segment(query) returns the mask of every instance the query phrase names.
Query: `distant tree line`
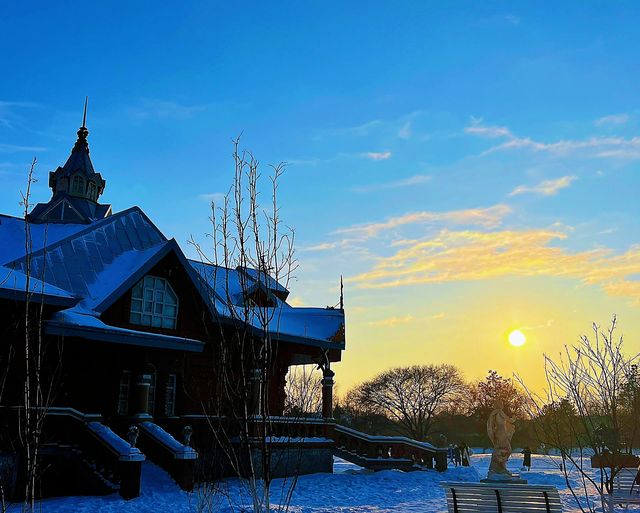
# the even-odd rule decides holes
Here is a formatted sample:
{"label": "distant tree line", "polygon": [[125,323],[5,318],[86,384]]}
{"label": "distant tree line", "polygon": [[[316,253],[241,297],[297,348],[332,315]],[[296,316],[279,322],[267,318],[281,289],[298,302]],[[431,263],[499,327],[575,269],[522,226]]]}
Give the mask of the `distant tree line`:
{"label": "distant tree line", "polygon": [[534,445],[528,427],[528,397],[523,388],[511,379],[503,377],[491,369],[485,379],[475,382],[466,382],[459,368],[448,364],[436,365],[417,365],[390,369],[350,390],[336,405],[335,414],[338,422],[369,433],[387,435],[401,435],[439,445],[464,442],[474,447],[491,447],[486,432],[486,420],[496,400],[501,398],[508,414],[517,418],[520,425],[513,444]]}

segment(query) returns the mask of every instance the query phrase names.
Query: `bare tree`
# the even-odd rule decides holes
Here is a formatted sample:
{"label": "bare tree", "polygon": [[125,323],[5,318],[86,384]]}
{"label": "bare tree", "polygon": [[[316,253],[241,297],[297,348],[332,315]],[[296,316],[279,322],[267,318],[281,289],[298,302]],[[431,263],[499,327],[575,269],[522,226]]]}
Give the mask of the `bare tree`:
{"label": "bare tree", "polygon": [[[284,170],[283,164],[271,167],[269,207],[264,210],[260,202],[261,180],[258,162],[250,152],[240,151],[238,138],[234,143],[233,159],[235,168],[233,185],[219,205],[213,204],[210,217],[212,228],[210,253],[191,239],[204,263],[213,264],[212,280],[216,285],[210,299],[216,306],[215,332],[211,333],[210,342],[215,345],[214,369],[215,382],[208,394],[210,400],[201,402],[217,446],[233,471],[246,485],[254,512],[271,511],[273,471],[282,457],[282,451],[275,452],[272,443],[277,434],[271,418],[271,408],[274,398],[269,384],[284,378],[282,363],[279,359],[280,300],[269,292],[275,282],[287,287],[297,264],[294,255],[294,232],[281,222],[277,195],[280,179]],[[297,481],[295,471],[293,476],[284,480],[277,499],[277,508],[286,509]],[[220,485],[214,483],[204,494],[208,509],[216,502],[212,496],[226,496]]]}
{"label": "bare tree", "polygon": [[43,403],[43,394],[41,378],[42,364],[42,328],[41,324],[43,303],[37,310],[37,315],[34,320],[31,302],[32,298],[32,272],[31,259],[33,250],[31,228],[28,217],[30,207],[31,187],[36,180],[34,174],[36,159],[34,158],[27,177],[27,185],[25,191],[21,193],[24,218],[25,236],[25,297],[24,320],[24,375],[23,404],[20,434],[23,452],[22,456],[24,460],[23,468],[25,473],[24,494],[24,511],[34,511],[37,494],[38,455],[44,415],[40,408]]}
{"label": "bare tree", "polygon": [[292,367],[287,375],[285,409],[284,410],[285,414],[292,417],[320,416],[322,408],[322,376],[315,367],[316,366],[306,366]]}
{"label": "bare tree", "polygon": [[[22,497],[22,510],[28,512],[35,511],[40,492],[42,469],[40,463],[40,449],[43,439],[45,418],[53,400],[60,376],[61,366],[62,338],[51,344],[43,336],[45,266],[35,271],[32,261],[34,250],[32,228],[29,218],[32,185],[37,181],[35,177],[36,159],[34,158],[27,174],[26,187],[20,194],[24,221],[24,258],[20,268],[10,272],[21,273],[24,284],[24,298],[22,316],[16,324],[18,336],[11,334],[10,342],[0,358],[6,371],[0,381],[0,406],[7,418],[16,414],[17,432],[15,441],[13,428],[9,425],[6,442],[9,449],[19,453],[17,468],[19,490],[14,490],[13,495]],[[3,511],[9,507],[7,499],[8,491],[4,487],[0,475],[0,502]],[[46,252],[46,226],[38,239]],[[19,396],[14,396],[18,382],[22,384]],[[6,395],[7,387],[12,389],[11,398]],[[10,273],[6,279],[11,279]],[[41,299],[37,300],[37,293]]]}
{"label": "bare tree", "polygon": [[363,411],[384,416],[395,422],[401,432],[417,440],[424,440],[431,432],[436,415],[446,407],[448,403],[459,398],[459,394],[465,390],[465,384],[458,369],[451,365],[429,365],[393,368],[380,374],[372,380],[363,383],[350,392],[347,401],[355,405]]}
{"label": "bare tree", "polygon": [[469,393],[465,400],[467,413],[479,419],[484,423],[489,414],[493,409],[496,400],[501,400],[505,406],[506,411],[512,416],[519,418],[523,418],[527,416],[528,407],[527,406],[528,399],[527,395],[521,387],[514,383],[512,379],[503,377],[494,370],[490,370],[485,379],[469,385]]}
{"label": "bare tree", "polygon": [[[638,354],[626,355],[623,350],[623,337],[616,334],[618,320],[614,316],[608,328],[604,330],[594,323],[592,327],[592,336],[583,335],[575,345],[565,347],[562,353],[555,359],[545,354],[546,391],[540,395],[529,393],[531,410],[535,432],[540,443],[559,452],[567,486],[583,511],[595,512],[599,507],[605,508],[606,496],[611,492],[615,477],[631,455],[631,445],[638,431],[640,420],[637,409],[640,399],[637,394],[637,370]],[[592,500],[590,490],[595,490],[600,498],[596,502]],[[579,486],[569,477],[577,475]],[[595,472],[591,467],[592,462],[597,463]]]}

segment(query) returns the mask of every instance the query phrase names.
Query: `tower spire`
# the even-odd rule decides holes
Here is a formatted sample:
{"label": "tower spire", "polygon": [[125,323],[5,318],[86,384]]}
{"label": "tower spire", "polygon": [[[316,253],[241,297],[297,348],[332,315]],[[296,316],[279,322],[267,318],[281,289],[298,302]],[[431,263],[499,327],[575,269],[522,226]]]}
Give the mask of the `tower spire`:
{"label": "tower spire", "polygon": [[78,141],[76,145],[83,142],[88,154],[88,146],[86,142],[87,137],[89,133],[88,129],[86,127],[86,118],[88,101],[88,97],[86,95],[85,100],[82,125],[79,129],[77,133],[78,137]]}
{"label": "tower spire", "polygon": [[86,128],[86,119],[88,100],[88,96],[86,96],[85,99],[84,109],[82,127],[85,128]]}

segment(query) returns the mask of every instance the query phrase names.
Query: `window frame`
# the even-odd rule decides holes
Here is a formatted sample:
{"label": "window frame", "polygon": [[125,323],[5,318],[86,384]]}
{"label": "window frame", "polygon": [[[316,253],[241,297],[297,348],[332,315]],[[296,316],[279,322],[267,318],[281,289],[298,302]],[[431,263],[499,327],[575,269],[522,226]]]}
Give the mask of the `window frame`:
{"label": "window frame", "polygon": [[90,181],[87,187],[87,193],[89,197],[90,200],[95,201],[97,200],[97,187],[95,183]]}
{"label": "window frame", "polygon": [[[131,299],[129,311],[129,322],[136,325],[162,329],[176,330],[178,325],[179,303],[179,297],[167,279],[159,276],[145,275],[141,280],[137,282],[131,290]],[[162,288],[158,286],[159,282],[163,284]]]}
{"label": "window frame", "polygon": [[71,180],[70,191],[70,195],[79,195],[84,196],[86,191],[86,187],[85,180],[82,176],[78,175],[74,175]]}

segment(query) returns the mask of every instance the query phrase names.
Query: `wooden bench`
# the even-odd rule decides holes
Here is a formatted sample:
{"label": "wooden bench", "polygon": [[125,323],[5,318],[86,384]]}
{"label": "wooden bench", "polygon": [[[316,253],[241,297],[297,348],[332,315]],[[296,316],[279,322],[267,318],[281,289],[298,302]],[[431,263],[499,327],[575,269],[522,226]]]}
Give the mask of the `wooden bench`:
{"label": "wooden bench", "polygon": [[554,486],[517,484],[451,482],[442,482],[441,485],[446,492],[448,513],[560,513],[562,510],[560,498],[557,490]]}
{"label": "wooden bench", "polygon": [[613,482],[613,488],[612,492],[608,497],[609,510],[612,512],[615,504],[624,505],[626,510],[630,504],[640,504],[640,484],[637,484],[636,479],[640,469],[632,468],[623,468],[615,475]]}

